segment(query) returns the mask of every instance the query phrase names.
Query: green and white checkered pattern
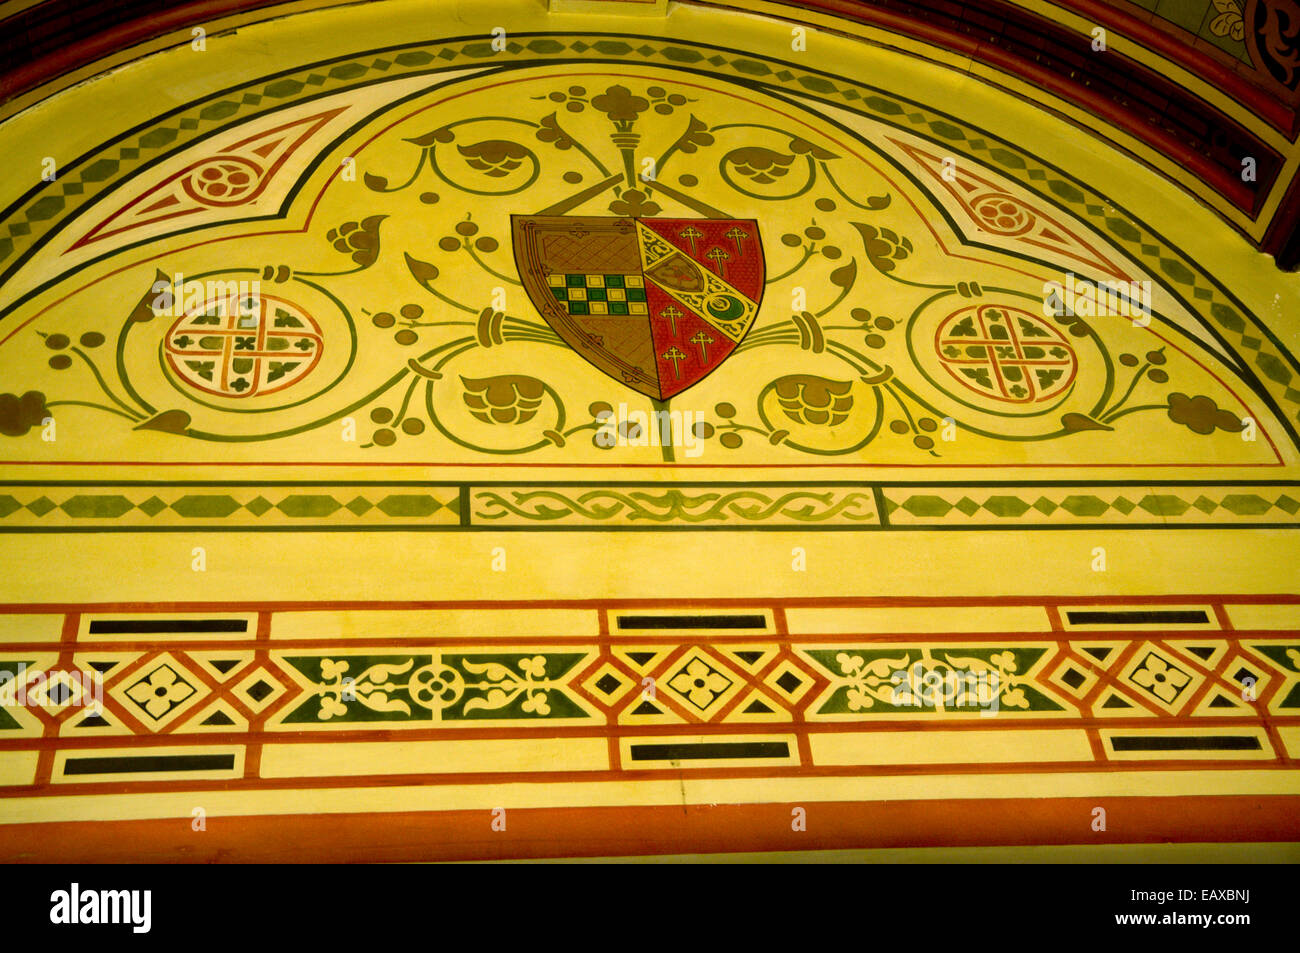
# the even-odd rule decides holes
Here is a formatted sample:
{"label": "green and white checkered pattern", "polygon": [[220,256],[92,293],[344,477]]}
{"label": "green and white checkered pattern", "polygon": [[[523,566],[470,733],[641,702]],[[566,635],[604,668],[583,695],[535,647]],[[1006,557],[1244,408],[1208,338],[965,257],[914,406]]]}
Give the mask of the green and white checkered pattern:
{"label": "green and white checkered pattern", "polygon": [[643,276],[637,274],[551,274],[546,281],[556,301],[562,303],[569,314],[585,316],[606,315],[624,316],[648,314]]}

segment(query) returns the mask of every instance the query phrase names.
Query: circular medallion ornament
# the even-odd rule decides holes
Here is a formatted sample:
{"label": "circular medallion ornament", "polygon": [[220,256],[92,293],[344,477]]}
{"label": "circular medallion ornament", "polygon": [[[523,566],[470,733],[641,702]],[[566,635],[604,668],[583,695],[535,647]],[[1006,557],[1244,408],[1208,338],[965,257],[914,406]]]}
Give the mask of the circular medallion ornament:
{"label": "circular medallion ornament", "polygon": [[263,175],[263,169],[250,160],[237,156],[222,156],[205,160],[192,169],[181,181],[182,186],[191,197],[202,204],[213,206],[230,206],[243,204],[257,188]]}
{"label": "circular medallion ornament", "polygon": [[262,295],[224,297],[192,307],[170,327],[163,342],[163,352],[168,365],[182,384],[203,393],[229,398],[245,398],[280,392],[300,382],[317,367],[323,352],[323,337],[320,327],[304,310],[284,299]]}
{"label": "circular medallion ornament", "polygon": [[1035,217],[1020,201],[1005,193],[988,193],[977,197],[971,201],[971,209],[975,217],[985,229],[996,234],[1009,237],[1018,236],[1030,231],[1035,222]]}
{"label": "circular medallion ornament", "polygon": [[412,673],[408,686],[408,691],[412,700],[422,707],[431,710],[440,710],[453,704],[464,694],[465,686],[464,680],[460,672],[444,664],[432,664],[421,667]]}
{"label": "circular medallion ornament", "polygon": [[951,378],[967,390],[994,402],[1015,405],[1033,405],[1052,401],[1069,390],[1078,373],[1078,359],[1073,347],[1061,333],[1031,312],[998,304],[964,307],[941,322],[935,332],[934,347],[941,365]]}

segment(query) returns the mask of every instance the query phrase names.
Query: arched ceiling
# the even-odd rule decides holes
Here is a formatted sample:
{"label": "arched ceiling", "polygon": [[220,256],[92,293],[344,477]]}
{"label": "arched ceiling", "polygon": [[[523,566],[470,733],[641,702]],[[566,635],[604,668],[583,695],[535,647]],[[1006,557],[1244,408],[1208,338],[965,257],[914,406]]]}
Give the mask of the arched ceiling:
{"label": "arched ceiling", "polygon": [[[1217,210],[1230,223],[1289,270],[1300,262],[1300,191],[1295,186],[1298,162],[1296,109],[1300,77],[1299,6],[1292,0],[829,0],[756,2],[700,5],[759,12],[795,23],[848,32],[981,76],[1060,114],[1132,153]],[[195,22],[245,21],[292,12],[304,5],[263,0],[210,0],[178,5],[139,0],[110,4],[80,0],[12,0],[0,4],[0,97],[11,99],[140,43],[149,48],[169,32]],[[589,10],[608,0],[592,0]]]}
{"label": "arched ceiling", "polygon": [[[1271,235],[1292,159],[1283,98],[1217,33],[1165,49],[1178,30],[1129,7],[1088,9],[1109,35],[1095,55],[1082,4],[872,4],[835,9],[584,1],[301,3],[270,7],[202,6],[119,24],[11,80],[0,145],[13,174],[0,188],[0,699],[22,682],[38,703],[0,706],[0,856],[285,858],[287,834],[315,860],[788,848],[789,804],[814,804],[836,847],[969,843],[976,815],[979,844],[1074,841],[1075,797],[1120,798],[1141,824],[1111,833],[1113,841],[1295,840],[1300,759],[1300,382],[1297,281],[1251,244]],[[1207,125],[1200,149],[1190,100],[1165,97],[1160,119],[1117,103],[1115,62],[1178,79]],[[536,819],[485,845],[457,816],[493,810],[504,788]],[[1245,192],[1217,186],[1250,136],[1278,157]],[[198,795],[225,819],[197,846],[175,829]],[[40,686],[100,673],[97,711]],[[1197,56],[1239,79],[1249,108],[1211,87]],[[323,834],[338,814],[351,816],[347,845]],[[1131,102],[1165,88],[1134,71]],[[8,22],[50,11],[10,3]]]}

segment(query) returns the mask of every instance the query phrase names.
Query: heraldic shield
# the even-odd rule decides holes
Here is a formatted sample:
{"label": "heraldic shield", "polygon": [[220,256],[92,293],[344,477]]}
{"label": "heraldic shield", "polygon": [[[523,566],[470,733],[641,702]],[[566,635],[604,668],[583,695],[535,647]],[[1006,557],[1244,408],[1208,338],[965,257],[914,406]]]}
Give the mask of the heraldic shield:
{"label": "heraldic shield", "polygon": [[514,255],[524,288],[546,322],[576,352],[604,373],[649,397],[662,400],[680,393],[712,373],[733,353],[756,319],[766,276],[757,223],[753,220],[554,216],[512,216]]}

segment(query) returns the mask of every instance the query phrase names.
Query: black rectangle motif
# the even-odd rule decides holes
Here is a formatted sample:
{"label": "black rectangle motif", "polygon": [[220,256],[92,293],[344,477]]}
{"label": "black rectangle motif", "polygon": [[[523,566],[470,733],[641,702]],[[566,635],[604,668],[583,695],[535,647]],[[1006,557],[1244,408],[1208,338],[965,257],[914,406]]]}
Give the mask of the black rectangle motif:
{"label": "black rectangle motif", "polygon": [[1258,736],[1119,736],[1110,738],[1113,751],[1180,751],[1261,750],[1261,744]]}
{"label": "black rectangle motif", "polygon": [[1204,610],[1126,610],[1116,611],[1094,610],[1066,611],[1068,622],[1078,625],[1097,624],[1208,624],[1210,620]]}
{"label": "black rectangle motif", "polygon": [[619,629],[734,629],[765,628],[767,624],[766,616],[759,614],[743,614],[739,615],[623,615],[616,617]]}
{"label": "black rectangle motif", "polygon": [[790,757],[788,742],[763,742],[724,742],[633,744],[629,747],[632,761],[690,760]]}
{"label": "black rectangle motif", "polygon": [[79,775],[119,774],[180,771],[233,770],[235,762],[235,754],[187,755],[108,756],[68,758],[63,769],[64,776]]}
{"label": "black rectangle motif", "polygon": [[237,619],[115,619],[113,620],[93,620],[89,626],[89,634],[134,634],[247,632],[248,620]]}

